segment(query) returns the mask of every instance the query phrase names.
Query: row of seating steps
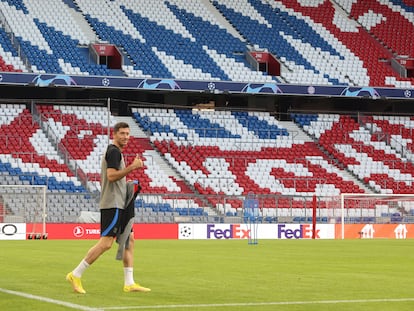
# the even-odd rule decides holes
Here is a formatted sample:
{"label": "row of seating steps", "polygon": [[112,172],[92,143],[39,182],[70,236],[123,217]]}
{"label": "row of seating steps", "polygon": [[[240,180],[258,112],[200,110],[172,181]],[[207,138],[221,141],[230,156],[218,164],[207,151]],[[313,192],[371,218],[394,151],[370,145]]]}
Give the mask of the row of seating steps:
{"label": "row of seating steps", "polygon": [[[0,28],[0,70],[7,71],[78,75],[114,76],[148,78],[170,78],[188,80],[229,81],[264,83],[285,81],[289,83],[296,83],[316,85],[379,86],[413,88],[414,77],[402,78],[390,65],[391,59],[397,57],[414,57],[412,44],[409,39],[414,31],[412,7],[398,0],[380,2],[372,0],[306,2],[286,0],[265,2],[257,0],[241,0],[237,2],[225,0],[205,1],[153,1],[145,5],[138,1],[97,1],[83,0],[71,1],[57,0],[41,3],[35,0],[17,1],[0,1],[0,9],[9,33]],[[88,53],[88,45],[97,39],[118,46],[125,60],[121,67],[112,69],[109,64],[95,64]],[[269,52],[277,57],[283,68],[280,74],[252,70],[244,55],[252,49],[261,52]]]}
{"label": "row of seating steps", "polygon": [[[205,208],[206,213],[190,216],[212,216],[216,215],[239,216],[244,197],[251,193],[259,195],[265,216],[275,217],[288,214],[278,209],[297,209],[300,214],[292,217],[309,217],[299,211],[312,207],[312,196],[333,197],[343,193],[365,193],[367,189],[379,193],[405,193],[412,191],[413,167],[396,149],[370,132],[377,117],[364,118],[359,122],[350,116],[338,115],[310,115],[296,114],[291,116],[301,130],[309,134],[309,140],[303,141],[295,138],[284,125],[267,113],[259,112],[239,113],[227,111],[203,112],[199,111],[133,108],[133,118],[142,129],[147,128],[147,137],[132,137],[130,143],[125,151],[125,158],[127,162],[137,153],[143,154],[145,168],[129,177],[140,180],[143,194],[148,196],[163,193],[164,197],[148,203],[167,204],[174,208]],[[25,105],[13,105],[1,106],[2,123],[0,129],[1,148],[0,161],[0,172],[6,177],[2,181],[7,183],[28,184],[46,184],[51,193],[80,193],[83,197],[99,191],[100,157],[110,139],[110,127],[98,120],[109,120],[111,127],[116,121],[116,117],[107,114],[106,109],[100,107],[72,106],[38,104],[32,113]],[[150,156],[156,153],[176,172],[175,177],[163,170]],[[391,126],[389,136],[408,142],[408,132],[403,135],[395,135],[395,129]],[[408,127],[407,120],[401,119],[400,129]],[[328,207],[328,203],[321,199],[319,208]],[[25,133],[18,137],[13,133]]]}

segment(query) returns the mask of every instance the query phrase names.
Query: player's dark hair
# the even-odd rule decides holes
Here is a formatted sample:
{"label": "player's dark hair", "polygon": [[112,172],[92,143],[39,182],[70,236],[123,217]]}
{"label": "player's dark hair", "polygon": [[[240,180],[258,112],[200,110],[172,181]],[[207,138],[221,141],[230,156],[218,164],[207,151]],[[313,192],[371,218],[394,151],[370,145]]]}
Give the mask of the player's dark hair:
{"label": "player's dark hair", "polygon": [[114,131],[115,133],[119,131],[122,128],[129,128],[129,124],[125,122],[119,122],[115,124],[114,127]]}

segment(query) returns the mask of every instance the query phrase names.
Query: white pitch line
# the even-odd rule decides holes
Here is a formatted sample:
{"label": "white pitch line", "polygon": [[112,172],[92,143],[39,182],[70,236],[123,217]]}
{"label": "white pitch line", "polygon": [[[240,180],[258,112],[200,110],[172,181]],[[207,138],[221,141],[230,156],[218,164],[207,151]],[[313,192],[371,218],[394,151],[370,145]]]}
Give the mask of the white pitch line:
{"label": "white pitch line", "polygon": [[284,305],[303,305],[326,304],[342,304],[365,303],[392,302],[405,302],[414,301],[414,298],[393,298],[371,299],[343,300],[331,300],[309,301],[261,302],[253,303],[234,303],[212,304],[191,304],[171,305],[131,306],[119,306],[95,308],[49,298],[11,290],[0,288],[0,292],[40,301],[63,306],[77,310],[88,311],[120,310],[156,309],[165,309],[188,308],[205,308],[228,307],[242,307],[261,306]]}
{"label": "white pitch line", "polygon": [[59,300],[49,298],[30,294],[27,293],[10,290],[0,288],[0,292],[6,293],[12,295],[23,297],[25,298],[39,301],[63,306],[74,309],[78,310],[87,311],[104,311],[103,309],[99,308],[94,308],[71,303]]}
{"label": "white pitch line", "polygon": [[311,301],[304,301],[268,302],[246,303],[234,303],[212,304],[192,304],[170,305],[134,306],[116,307],[102,307],[102,309],[107,310],[126,310],[149,309],[165,309],[188,308],[206,308],[229,307],[242,307],[263,306],[286,305],[303,305],[326,304],[341,304],[364,303],[393,302],[405,302],[414,301],[414,298],[391,298],[387,299],[369,299],[347,300],[333,300]]}

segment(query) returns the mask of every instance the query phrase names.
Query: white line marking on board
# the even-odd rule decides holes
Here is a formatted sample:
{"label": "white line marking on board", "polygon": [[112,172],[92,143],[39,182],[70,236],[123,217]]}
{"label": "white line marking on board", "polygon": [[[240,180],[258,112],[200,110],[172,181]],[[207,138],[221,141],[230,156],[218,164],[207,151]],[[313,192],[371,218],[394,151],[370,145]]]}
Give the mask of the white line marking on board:
{"label": "white line marking on board", "polygon": [[21,292],[0,288],[0,292],[1,292],[12,295],[23,297],[29,299],[35,300],[52,304],[59,305],[67,307],[78,310],[87,311],[104,311],[103,309],[99,308],[94,308],[71,303],[59,300],[49,298]]}
{"label": "white line marking on board", "polygon": [[262,306],[285,305],[303,305],[326,304],[342,304],[365,303],[394,302],[405,302],[414,301],[414,298],[392,298],[388,299],[369,299],[347,300],[333,300],[311,301],[304,301],[268,302],[246,303],[234,303],[212,304],[193,304],[171,305],[161,305],[143,306],[107,307],[102,307],[103,310],[126,310],[149,309],[165,309],[188,308],[206,308],[229,307],[243,307]]}

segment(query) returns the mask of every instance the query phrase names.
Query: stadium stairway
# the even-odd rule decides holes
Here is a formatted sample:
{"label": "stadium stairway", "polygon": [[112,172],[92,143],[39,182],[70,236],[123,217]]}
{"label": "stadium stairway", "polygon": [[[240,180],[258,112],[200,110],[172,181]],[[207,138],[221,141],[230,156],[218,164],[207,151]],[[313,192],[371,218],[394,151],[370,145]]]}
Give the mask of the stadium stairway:
{"label": "stadium stairway", "polygon": [[[23,105],[1,105],[1,127],[2,149],[0,168],[3,184],[24,185],[37,184],[48,185],[48,192],[49,220],[53,222],[60,222],[75,221],[82,211],[97,211],[97,204],[96,195],[88,193],[84,195],[77,194],[71,195],[73,191],[81,191],[80,188],[72,188],[72,183],[81,185],[77,178],[81,178],[80,170],[90,177],[99,176],[98,172],[93,171],[93,162],[98,163],[96,158],[101,156],[96,150],[100,148],[99,141],[108,142],[107,137],[101,133],[106,133],[106,128],[101,125],[97,126],[96,120],[108,120],[99,107],[78,107],[58,105],[37,105],[38,116],[41,121],[41,127],[37,131],[39,136],[43,132],[48,135],[43,142],[35,141],[28,143],[13,138],[9,133],[15,131],[12,124],[19,124],[19,131],[26,134],[29,140],[34,130],[31,126],[25,127],[23,121],[32,124],[32,117]],[[209,216],[193,197],[187,198],[185,193],[192,193],[181,180],[173,180],[174,188],[178,185],[179,189],[167,190],[165,180],[154,178],[166,174],[155,165],[146,165],[146,170],[143,174],[144,178],[136,178],[144,181],[143,185],[146,192],[145,199],[150,199],[150,192],[165,194],[163,199],[155,195],[153,203],[154,213],[163,213],[162,217],[155,220],[160,221],[171,221],[173,214],[168,210],[161,210],[160,207],[167,203],[174,208],[179,208],[180,215],[201,220]],[[65,156],[72,155],[70,163],[76,163],[77,171],[77,176],[71,175],[71,170],[67,168],[68,176],[59,171],[58,167],[52,165],[51,154],[58,158],[57,151],[62,152],[66,149]],[[131,137],[132,147],[131,152],[144,154],[154,152],[147,137],[142,138]],[[46,172],[37,156],[38,150],[25,149],[21,146],[48,148],[45,152],[48,159]],[[17,206],[18,202],[7,200],[8,206]],[[19,152],[11,153],[17,151],[10,147],[16,143]],[[92,149],[84,148],[85,145],[92,146]],[[116,122],[113,117],[110,122]],[[78,200],[84,196],[84,200]],[[156,184],[152,184],[155,180]]]}
{"label": "stadium stairway", "polygon": [[[319,144],[319,140],[310,132],[314,133],[310,127],[306,124],[299,122],[305,120],[307,115],[297,114],[291,114],[292,118],[295,122],[281,122],[288,131],[294,135],[296,140],[310,141],[315,142],[320,150],[327,156],[330,162],[334,162],[337,160],[322,147]],[[373,190],[369,187],[364,182],[359,179],[353,174],[347,170],[342,169],[341,174],[345,180],[350,180],[358,186],[365,193],[373,193]],[[332,121],[335,117],[328,114],[319,114],[319,119],[328,122],[332,119]],[[315,116],[309,116],[310,119],[317,119]],[[318,138],[320,137],[320,133],[316,133]],[[307,130],[303,129],[304,126]]]}
{"label": "stadium stairway", "polygon": [[[139,109],[133,111],[134,116],[143,128],[150,131],[152,142],[164,156],[201,194],[205,195],[213,206],[225,213],[234,212],[242,206],[242,200],[235,199],[223,204],[214,198],[214,194],[237,195],[245,195],[249,192],[260,194],[282,193],[288,195],[310,195],[314,192],[326,195],[333,195],[342,192],[364,192],[352,180],[343,175],[340,169],[329,162],[313,141],[292,140],[292,136],[298,136],[298,127],[295,134],[288,131],[281,124],[266,114],[249,113],[249,115],[220,112],[204,112],[172,110]],[[274,207],[276,202],[272,198],[264,201],[264,208]],[[322,179],[328,179],[324,186],[318,185]],[[272,134],[278,134],[276,139],[266,139]],[[303,202],[297,201],[297,206],[303,206]],[[275,176],[279,180],[275,184]]]}
{"label": "stadium stairway", "polygon": [[124,122],[128,124],[130,128],[130,135],[136,138],[147,138],[147,136],[145,133],[130,116],[114,116],[115,121],[116,123],[120,122]]}
{"label": "stadium stairway", "polygon": [[358,123],[352,118],[348,116],[333,115],[329,116],[315,116],[307,115],[308,119],[301,117],[296,119],[303,123],[303,128],[319,138],[319,143],[351,172],[376,192],[383,193],[410,193],[411,191],[414,172],[413,164],[392,147],[385,141],[379,141],[377,136],[373,135],[371,130]]}
{"label": "stadium stairway", "polygon": [[364,126],[368,128],[378,140],[386,141],[390,146],[412,161],[414,160],[413,129],[413,118],[408,116],[377,116],[367,116],[362,119]]}
{"label": "stadium stairway", "polygon": [[[413,32],[413,23],[408,21],[405,15],[410,15],[409,8],[404,6],[401,2],[393,1],[386,1],[381,4],[375,1],[355,1],[351,3],[347,1],[323,1],[317,6],[296,3],[282,0],[278,6],[280,9],[284,5],[288,8],[293,9],[298,19],[302,15],[310,18],[314,22],[309,21],[310,27],[321,27],[321,34],[328,30],[339,42],[329,37],[322,35],[329,43],[343,55],[348,54],[343,48],[344,46],[360,59],[364,64],[363,68],[354,67],[352,71],[357,72],[361,78],[350,76],[349,84],[378,86],[387,85],[402,87],[413,85],[413,78],[402,78],[390,67],[390,59],[398,55],[412,55],[412,45],[405,40],[397,40],[399,36],[395,36],[394,29],[400,29],[402,37]],[[336,60],[332,66],[338,66],[338,70],[344,72],[344,68],[340,65],[343,61],[342,56],[340,61]],[[356,65],[354,56],[349,55],[343,60],[352,61],[348,68]],[[369,81],[363,82],[368,73]],[[321,55],[324,60],[325,56]]]}
{"label": "stadium stairway", "polygon": [[14,47],[9,37],[4,29],[0,28],[0,71],[9,72],[26,72],[27,70],[21,59],[18,57],[18,53]]}
{"label": "stadium stairway", "polygon": [[[383,46],[391,50],[394,55],[410,55],[413,53],[412,46],[408,40],[400,40],[400,38],[408,36],[414,32],[414,25],[411,19],[407,18],[398,10],[396,10],[397,4],[403,8],[409,10],[409,6],[405,7],[401,1],[385,1],[382,3],[372,0],[364,1],[359,0],[354,2],[351,6],[343,1],[341,1],[351,17],[360,22],[364,27],[373,37],[380,38]],[[397,36],[395,32],[397,29]]]}
{"label": "stadium stairway", "polygon": [[[0,108],[0,168],[2,185],[13,185],[17,191],[24,191],[18,186],[27,187],[31,185],[40,186],[47,186],[48,190],[47,203],[49,216],[48,221],[57,222],[74,221],[79,209],[88,210],[95,210],[97,206],[80,182],[74,175],[43,130],[37,122],[37,117],[31,114],[24,104],[2,104]],[[8,208],[7,215],[15,217],[22,214],[22,203],[12,192],[10,196],[2,195],[3,201]],[[32,211],[28,211],[26,220],[33,221],[35,216]],[[19,133],[17,138],[15,133]]]}

